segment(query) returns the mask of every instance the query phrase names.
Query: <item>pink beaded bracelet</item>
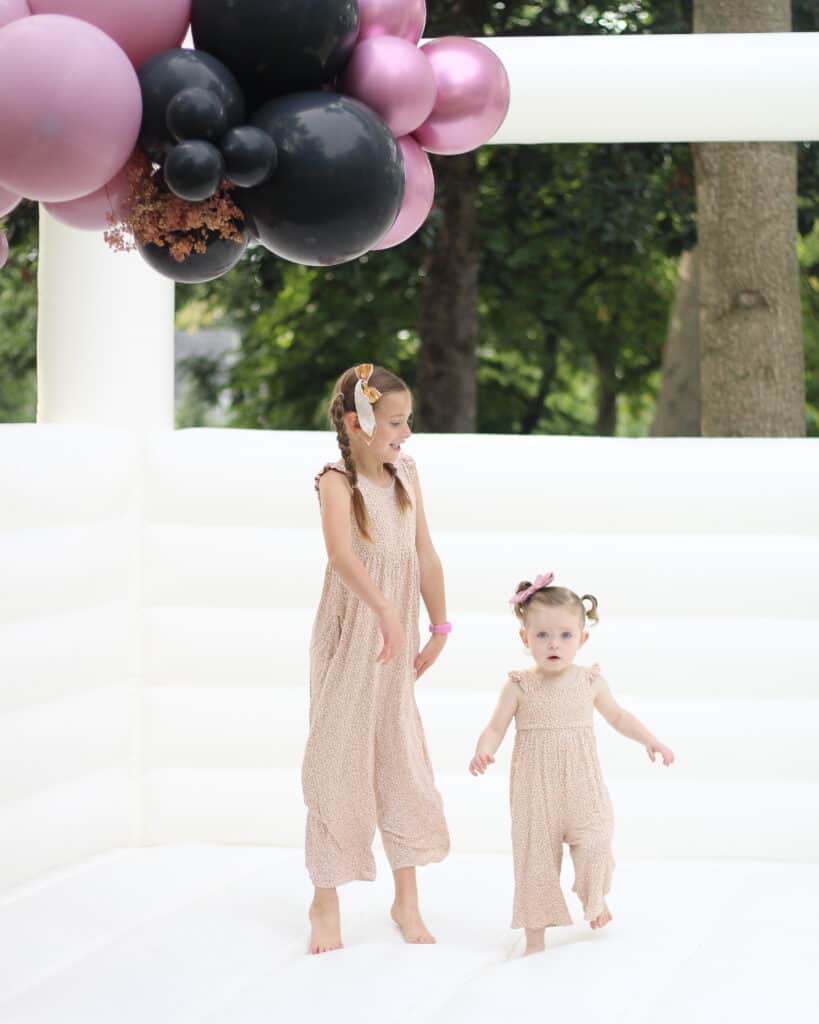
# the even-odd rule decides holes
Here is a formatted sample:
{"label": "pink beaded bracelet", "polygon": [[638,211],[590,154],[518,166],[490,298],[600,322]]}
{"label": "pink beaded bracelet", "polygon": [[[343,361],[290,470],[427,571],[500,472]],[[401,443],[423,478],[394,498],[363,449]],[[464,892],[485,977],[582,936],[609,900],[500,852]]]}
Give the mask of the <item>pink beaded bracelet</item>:
{"label": "pink beaded bracelet", "polygon": [[440,624],[429,624],[429,630],[431,634],[449,634],[452,630],[452,625],[448,621]]}

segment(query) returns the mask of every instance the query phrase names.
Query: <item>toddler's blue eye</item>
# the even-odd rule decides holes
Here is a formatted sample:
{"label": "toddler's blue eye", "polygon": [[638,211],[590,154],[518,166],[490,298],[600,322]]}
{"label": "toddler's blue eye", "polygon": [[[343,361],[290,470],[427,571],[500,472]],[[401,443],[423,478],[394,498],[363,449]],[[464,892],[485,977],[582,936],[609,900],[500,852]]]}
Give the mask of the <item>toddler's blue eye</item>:
{"label": "toddler's blue eye", "polygon": [[567,640],[572,638],[573,634],[570,632],[565,632],[562,634],[562,638]]}

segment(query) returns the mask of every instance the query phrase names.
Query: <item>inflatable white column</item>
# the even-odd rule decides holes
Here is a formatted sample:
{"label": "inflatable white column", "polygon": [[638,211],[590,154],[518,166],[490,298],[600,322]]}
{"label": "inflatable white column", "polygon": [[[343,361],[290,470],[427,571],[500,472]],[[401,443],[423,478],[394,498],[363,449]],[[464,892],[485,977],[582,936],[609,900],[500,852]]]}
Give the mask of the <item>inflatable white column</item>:
{"label": "inflatable white column", "polygon": [[53,424],[88,424],[131,428],[137,432],[174,428],[174,284],[153,272],[136,253],[116,253],[107,246],[101,234],[76,230],[56,222],[41,206],[38,290],[38,422]]}
{"label": "inflatable white column", "polygon": [[144,486],[141,479],[144,447],[151,434],[171,432],[174,425],[174,284],[152,271],[137,253],[116,253],[107,246],[101,233],[79,231],[56,222],[41,206],[40,231],[38,349],[38,423],[65,427],[86,426],[119,432],[120,472],[129,465],[132,478],[131,496],[119,522],[105,524],[109,530],[121,529],[122,549],[118,550],[112,586],[125,601],[124,636],[131,638],[120,650],[124,699],[130,708],[129,779],[130,843],[139,844],[144,838],[143,742],[142,591],[142,546]]}

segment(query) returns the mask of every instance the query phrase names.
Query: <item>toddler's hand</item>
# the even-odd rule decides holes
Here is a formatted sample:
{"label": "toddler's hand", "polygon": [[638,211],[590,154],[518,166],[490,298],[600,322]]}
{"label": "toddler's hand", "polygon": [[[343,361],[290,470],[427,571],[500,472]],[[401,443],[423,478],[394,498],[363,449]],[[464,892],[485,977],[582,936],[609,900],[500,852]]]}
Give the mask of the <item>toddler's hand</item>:
{"label": "toddler's hand", "polygon": [[489,765],[495,763],[495,758],[489,754],[479,752],[475,754],[469,765],[469,772],[474,775],[483,774]]}
{"label": "toddler's hand", "polygon": [[661,754],[663,765],[668,766],[674,762],[674,753],[670,748],[657,741],[653,741],[645,745],[649,757],[654,763],[656,754]]}
{"label": "toddler's hand", "polygon": [[434,634],[428,641],[418,655],[415,660],[414,666],[417,680],[433,664],[444,647],[447,637],[443,634]]}

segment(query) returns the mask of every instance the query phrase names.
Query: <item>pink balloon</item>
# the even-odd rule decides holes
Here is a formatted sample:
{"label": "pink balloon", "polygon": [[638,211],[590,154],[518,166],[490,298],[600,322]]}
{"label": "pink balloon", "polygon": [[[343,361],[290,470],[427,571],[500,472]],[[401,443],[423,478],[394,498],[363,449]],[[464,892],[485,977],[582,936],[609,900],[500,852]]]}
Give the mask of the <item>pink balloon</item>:
{"label": "pink balloon", "polygon": [[418,42],[422,35],[426,20],[426,0],[359,0],[360,27],[358,37],[359,41],[379,36],[386,35],[403,38],[414,44]]}
{"label": "pink balloon", "polygon": [[117,220],[121,215],[129,193],[130,184],[128,176],[128,168],[127,164],[105,186],[85,196],[67,202],[42,204],[56,220],[66,225],[84,230],[98,231],[109,229],[112,225],[109,213]]}
{"label": "pink balloon", "polygon": [[8,259],[9,251],[9,244],[6,235],[0,230],[0,269],[2,269]]}
{"label": "pink balloon", "polygon": [[415,45],[403,39],[389,36],[380,36],[357,43],[339,84],[339,91],[361,100],[382,118],[396,138],[408,134],[421,125],[432,111],[436,93],[436,80],[429,60]]}
{"label": "pink balloon", "polygon": [[30,198],[48,201],[64,201],[88,194],[104,185],[121,169],[134,147],[140,129],[142,104],[137,74],[123,51],[102,31],[84,21],[57,15],[35,15],[6,25],[0,32],[0,96],[15,100],[0,104],[0,185]]}
{"label": "pink balloon", "polygon": [[29,16],[32,12],[26,0],[0,0],[0,28],[16,20]]}
{"label": "pink balloon", "polygon": [[413,134],[425,149],[433,153],[452,155],[467,152],[487,142],[502,124],[508,110],[510,95],[508,75],[500,59],[485,45],[469,38],[451,36],[433,40],[420,49],[430,60],[438,86],[435,104],[430,117]]}
{"label": "pink balloon", "polygon": [[64,14],[87,21],[101,29],[120,45],[136,68],[140,67],[148,58],[166,49],[178,47],[184,38],[190,23],[191,0],[27,0],[33,14]]}
{"label": "pink balloon", "polygon": [[426,219],[433,205],[435,188],[433,172],[427,155],[414,139],[408,136],[398,139],[404,161],[405,179],[405,189],[403,202],[395,222],[383,238],[374,246],[372,250],[382,250],[402,243],[419,229]]}
{"label": "pink balloon", "polygon": [[0,187],[0,217],[4,217],[14,209],[22,201],[22,196]]}

